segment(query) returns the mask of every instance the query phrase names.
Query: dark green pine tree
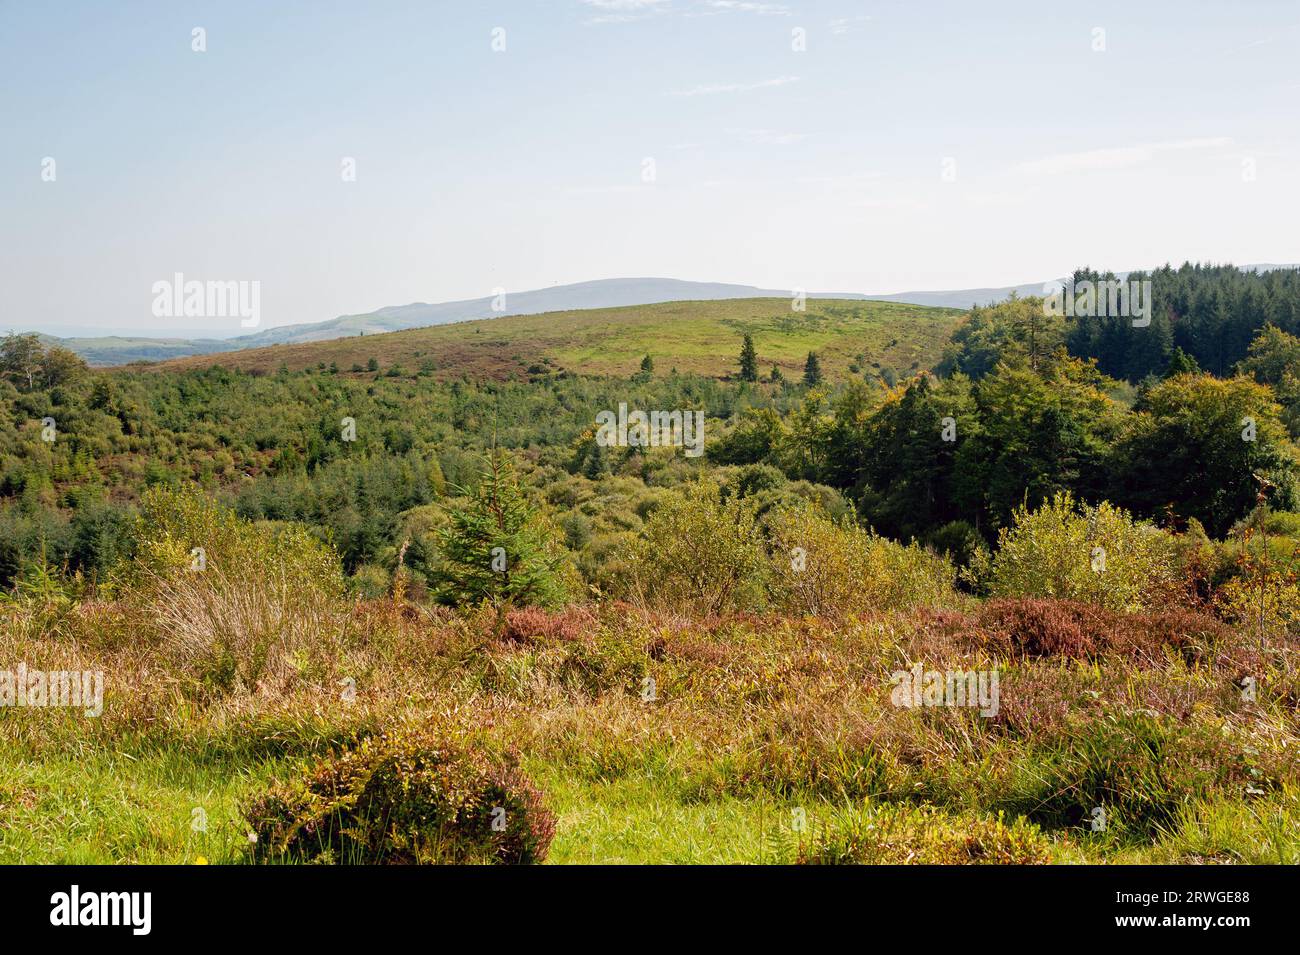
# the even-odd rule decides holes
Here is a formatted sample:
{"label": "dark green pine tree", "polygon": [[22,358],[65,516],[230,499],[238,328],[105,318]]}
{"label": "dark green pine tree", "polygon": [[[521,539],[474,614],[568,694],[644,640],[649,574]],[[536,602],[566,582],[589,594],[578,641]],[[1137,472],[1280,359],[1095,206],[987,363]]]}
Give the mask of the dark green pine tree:
{"label": "dark green pine tree", "polygon": [[643,358],[640,365],[640,373],[642,378],[649,379],[653,374],[654,368],[654,364],[650,355],[646,354]]}
{"label": "dark green pine tree", "polygon": [[758,359],[751,335],[745,334],[739,360],[740,364],[740,378],[745,381],[758,381]]}
{"label": "dark green pine tree", "polygon": [[607,453],[604,446],[597,440],[593,439],[587,454],[583,473],[589,480],[596,481],[608,475],[610,471]]}
{"label": "dark green pine tree", "polygon": [[822,380],[822,375],[819,360],[815,352],[809,352],[806,360],[803,378],[804,385],[813,386],[820,384]]}
{"label": "dark green pine tree", "polygon": [[562,603],[566,593],[560,572],[563,556],[551,541],[534,508],[528,503],[505,453],[492,451],[478,488],[464,506],[450,509],[448,526],[439,532],[441,561],[433,576],[438,600],[452,605],[477,605],[487,600],[498,612],[499,620],[511,606],[534,605],[548,607]]}
{"label": "dark green pine tree", "polygon": [[1200,373],[1201,369],[1195,358],[1187,353],[1180,347],[1175,346],[1169,360],[1168,366],[1163,376],[1165,378],[1171,378],[1177,375],[1186,373],[1195,374]]}

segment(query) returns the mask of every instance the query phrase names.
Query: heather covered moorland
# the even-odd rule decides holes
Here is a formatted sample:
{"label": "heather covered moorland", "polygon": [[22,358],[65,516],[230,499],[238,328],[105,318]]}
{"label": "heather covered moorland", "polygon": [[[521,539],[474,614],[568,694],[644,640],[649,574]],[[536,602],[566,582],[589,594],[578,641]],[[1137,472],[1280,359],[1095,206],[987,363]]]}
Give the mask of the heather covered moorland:
{"label": "heather covered moorland", "polygon": [[[34,338],[7,337],[0,349],[0,862],[305,862],[1300,863],[1300,508],[1296,480],[1300,403],[1300,294],[1294,273],[1190,267],[1154,272],[1151,323],[1058,316],[1039,299],[1017,299],[963,315],[909,306],[884,325],[870,303],[820,304],[782,324],[772,303],[691,303],[567,316],[571,341],[516,359],[510,318],[294,347],[292,364],[263,351],[97,371]],[[487,337],[504,360],[466,361],[473,339]],[[619,311],[632,316],[636,347],[620,332]]]}

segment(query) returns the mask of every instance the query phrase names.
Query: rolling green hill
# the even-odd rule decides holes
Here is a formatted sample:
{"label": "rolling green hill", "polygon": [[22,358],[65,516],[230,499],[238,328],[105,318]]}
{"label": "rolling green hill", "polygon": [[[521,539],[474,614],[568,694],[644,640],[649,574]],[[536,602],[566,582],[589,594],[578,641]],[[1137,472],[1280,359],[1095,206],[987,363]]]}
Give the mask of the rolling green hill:
{"label": "rolling green hill", "polygon": [[160,361],[175,357],[223,352],[228,348],[221,340],[142,337],[130,336],[75,337],[62,338],[47,335],[39,335],[44,344],[55,344],[79,355],[90,365],[103,367],[145,361]]}
{"label": "rolling green hill", "polygon": [[155,366],[162,370],[220,365],[244,370],[273,371],[282,365],[292,370],[333,362],[345,373],[374,359],[383,370],[396,365],[409,372],[428,366],[441,377],[455,375],[506,378],[539,364],[580,374],[634,374],[643,356],[649,353],[659,369],[723,376],[734,372],[743,334],[753,335],[764,376],[776,364],[787,377],[800,375],[808,351],[817,351],[826,373],[840,373],[851,364],[901,372],[933,365],[962,313],[958,310],[891,303],[848,300],[809,300],[805,312],[792,311],[789,298],[681,302],[512,316],[394,332],[174,359]]}

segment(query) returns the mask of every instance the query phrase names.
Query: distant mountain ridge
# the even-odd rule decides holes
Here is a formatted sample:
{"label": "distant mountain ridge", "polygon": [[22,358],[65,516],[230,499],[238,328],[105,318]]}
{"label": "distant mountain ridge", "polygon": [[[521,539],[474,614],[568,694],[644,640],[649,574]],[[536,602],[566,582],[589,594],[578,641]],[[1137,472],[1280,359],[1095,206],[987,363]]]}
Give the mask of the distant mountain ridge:
{"label": "distant mountain ridge", "polygon": [[[383,307],[368,313],[342,316],[321,322],[279,326],[228,339],[176,338],[137,336],[71,337],[41,336],[75,352],[94,365],[113,365],[264,347],[279,344],[296,344],[513,315],[657,304],[663,302],[792,297],[790,289],[765,289],[745,285],[647,277],[604,279],[505,294],[503,303],[494,296],[438,303],[418,303]],[[1013,293],[1019,296],[1042,294],[1046,281],[1019,285],[956,290],[912,291],[883,295],[831,292],[806,293],[808,298],[891,302],[936,307],[967,309],[1004,300]],[[1295,265],[1259,264],[1241,268],[1259,270],[1300,267]]]}
{"label": "distant mountain ridge", "polygon": [[[475,319],[549,312],[655,304],[673,301],[705,301],[746,298],[790,297],[790,290],[771,290],[737,284],[696,282],[661,278],[623,278],[598,280],[514,293],[505,292],[500,308],[494,308],[495,296],[433,304],[421,303],[383,307],[371,313],[343,316],[323,322],[282,326],[229,340],[237,348],[260,347],[272,344],[311,342],[363,333],[378,333]],[[861,294],[813,293],[814,298],[865,299]]]}

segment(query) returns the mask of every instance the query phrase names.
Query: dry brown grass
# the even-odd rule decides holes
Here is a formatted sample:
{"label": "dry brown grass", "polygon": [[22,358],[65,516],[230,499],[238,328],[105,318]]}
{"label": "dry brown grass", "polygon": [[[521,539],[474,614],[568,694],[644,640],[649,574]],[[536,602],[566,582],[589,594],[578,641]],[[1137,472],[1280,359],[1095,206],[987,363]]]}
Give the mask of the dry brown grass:
{"label": "dry brown grass", "polygon": [[[3,657],[50,669],[101,668],[108,686],[105,713],[95,724],[16,711],[0,721],[0,739],[29,753],[64,752],[69,745],[193,749],[238,760],[327,753],[402,722],[437,723],[518,749],[530,766],[596,785],[622,779],[670,779],[688,802],[724,796],[917,801],[962,811],[1036,811],[1055,824],[1075,817],[1094,790],[1072,791],[1064,773],[1099,773],[1104,794],[1110,766],[1128,786],[1154,787],[1142,736],[1175,770],[1175,784],[1148,797],[1156,821],[1192,795],[1240,798],[1246,784],[1265,791],[1300,778],[1294,759],[1300,728],[1279,646],[1261,650],[1249,633],[1217,628],[1213,653],[1189,653],[1171,620],[1139,628],[1141,639],[1084,629],[1094,642],[1061,644],[1066,653],[1024,652],[1023,608],[991,607],[986,614],[892,614],[844,620],[737,615],[704,619],[642,614],[627,605],[588,605],[557,612],[514,610],[500,638],[493,620],[386,600],[317,606],[286,587],[250,589],[214,576],[161,589],[147,618],[135,604],[91,602],[66,615],[58,637],[45,636],[13,606],[0,614]],[[890,704],[891,673],[917,661],[937,670],[999,668],[1002,700],[995,719],[953,706],[903,710]],[[251,666],[224,692],[194,693],[211,661],[228,652],[246,654]],[[1234,685],[1242,666],[1259,675],[1259,698],[1248,703]],[[1036,607],[1031,620],[1060,618],[1082,628],[1073,607]],[[339,681],[353,679],[356,698],[345,700]]]}

